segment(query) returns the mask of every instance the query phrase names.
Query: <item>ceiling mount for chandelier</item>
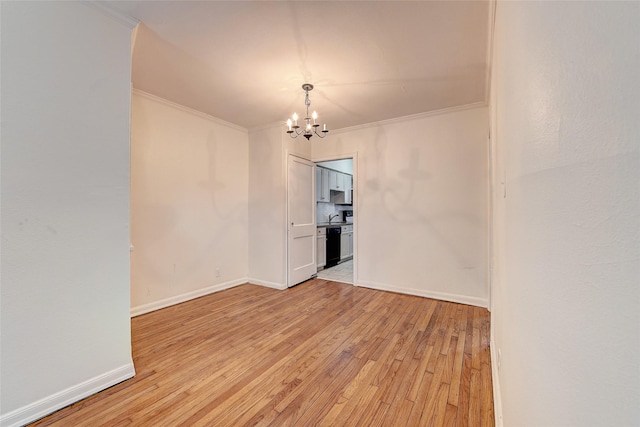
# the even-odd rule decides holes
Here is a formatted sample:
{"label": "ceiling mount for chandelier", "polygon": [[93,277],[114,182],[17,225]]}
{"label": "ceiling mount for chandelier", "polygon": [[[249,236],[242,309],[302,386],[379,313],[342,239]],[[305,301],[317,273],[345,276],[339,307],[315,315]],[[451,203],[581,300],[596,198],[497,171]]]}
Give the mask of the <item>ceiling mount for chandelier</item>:
{"label": "ceiling mount for chandelier", "polygon": [[322,135],[317,131],[319,126],[316,122],[318,116],[315,110],[310,117],[309,112],[310,103],[309,93],[314,87],[312,84],[306,83],[301,86],[305,93],[306,116],[304,119],[304,128],[298,125],[298,117],[297,112],[293,114],[291,119],[286,120],[288,128],[287,132],[291,138],[296,138],[301,135],[305,137],[309,140],[314,134],[323,139],[329,131],[328,131],[325,123],[323,126]]}

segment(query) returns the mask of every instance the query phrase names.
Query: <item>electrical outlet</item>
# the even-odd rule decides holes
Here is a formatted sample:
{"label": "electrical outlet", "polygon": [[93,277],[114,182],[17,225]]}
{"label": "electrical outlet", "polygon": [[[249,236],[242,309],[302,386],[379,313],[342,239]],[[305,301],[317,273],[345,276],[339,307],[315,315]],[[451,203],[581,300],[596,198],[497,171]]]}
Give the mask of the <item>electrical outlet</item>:
{"label": "electrical outlet", "polygon": [[218,268],[216,268],[215,273],[215,277],[220,277],[221,273],[220,275],[220,269]]}

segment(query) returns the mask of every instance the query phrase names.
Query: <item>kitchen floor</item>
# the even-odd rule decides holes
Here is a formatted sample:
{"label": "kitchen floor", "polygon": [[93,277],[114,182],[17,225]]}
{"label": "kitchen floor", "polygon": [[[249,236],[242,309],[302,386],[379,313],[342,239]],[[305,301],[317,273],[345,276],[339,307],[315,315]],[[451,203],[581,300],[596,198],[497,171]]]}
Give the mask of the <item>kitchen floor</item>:
{"label": "kitchen floor", "polygon": [[353,284],[353,260],[349,260],[330,268],[321,270],[317,273],[317,277],[321,279],[329,280],[344,283]]}

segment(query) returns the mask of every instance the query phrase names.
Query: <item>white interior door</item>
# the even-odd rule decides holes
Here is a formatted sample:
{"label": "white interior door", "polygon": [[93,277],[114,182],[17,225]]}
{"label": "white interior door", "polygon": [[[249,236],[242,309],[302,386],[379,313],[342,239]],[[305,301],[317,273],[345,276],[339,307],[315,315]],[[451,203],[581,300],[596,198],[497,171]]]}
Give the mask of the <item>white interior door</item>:
{"label": "white interior door", "polygon": [[317,272],[316,261],[315,181],[315,175],[314,164],[309,161],[289,154],[288,159],[287,190],[288,202],[288,287],[293,286],[315,276]]}

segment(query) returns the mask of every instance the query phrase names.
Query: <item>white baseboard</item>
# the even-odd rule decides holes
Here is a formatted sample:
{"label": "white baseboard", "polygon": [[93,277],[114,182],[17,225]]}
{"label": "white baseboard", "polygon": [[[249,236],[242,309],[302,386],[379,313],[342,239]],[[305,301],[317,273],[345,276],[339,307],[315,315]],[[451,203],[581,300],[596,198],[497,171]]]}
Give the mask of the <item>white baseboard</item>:
{"label": "white baseboard", "polygon": [[487,308],[488,306],[488,300],[481,298],[462,295],[445,293],[441,292],[424,290],[419,289],[398,287],[396,286],[368,281],[358,281],[355,285],[360,287],[364,287],[373,289],[393,292],[417,296],[446,301]]}
{"label": "white baseboard", "polygon": [[157,301],[133,307],[130,310],[131,317],[135,317],[150,312],[177,304],[209,294],[227,289],[243,284],[247,283],[248,279],[245,278],[238,279],[215,285],[178,295]]}
{"label": "white baseboard", "polygon": [[86,381],[61,391],[18,409],[5,414],[0,415],[0,426],[5,427],[23,426],[76,402],[123,381],[133,377],[135,373],[133,362],[121,367],[97,376]]}
{"label": "white baseboard", "polygon": [[262,286],[272,288],[279,290],[283,290],[287,289],[287,285],[278,283],[261,280],[259,279],[249,278],[248,281],[251,284],[259,285]]}
{"label": "white baseboard", "polygon": [[490,342],[490,349],[492,373],[493,398],[494,404],[495,427],[503,427],[503,418],[501,398],[501,391],[500,387],[497,360],[497,349],[494,342],[493,337]]}

